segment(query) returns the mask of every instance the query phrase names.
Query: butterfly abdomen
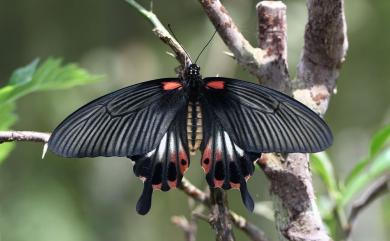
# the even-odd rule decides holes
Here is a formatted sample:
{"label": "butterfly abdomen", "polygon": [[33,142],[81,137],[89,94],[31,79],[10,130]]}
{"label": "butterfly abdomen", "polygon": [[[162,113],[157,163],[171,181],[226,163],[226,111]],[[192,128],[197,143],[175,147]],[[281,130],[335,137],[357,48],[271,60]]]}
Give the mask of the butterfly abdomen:
{"label": "butterfly abdomen", "polygon": [[187,114],[187,134],[188,142],[190,153],[191,155],[195,155],[196,150],[198,150],[200,146],[202,139],[203,135],[202,130],[202,114],[200,104],[197,100],[197,102],[189,102]]}

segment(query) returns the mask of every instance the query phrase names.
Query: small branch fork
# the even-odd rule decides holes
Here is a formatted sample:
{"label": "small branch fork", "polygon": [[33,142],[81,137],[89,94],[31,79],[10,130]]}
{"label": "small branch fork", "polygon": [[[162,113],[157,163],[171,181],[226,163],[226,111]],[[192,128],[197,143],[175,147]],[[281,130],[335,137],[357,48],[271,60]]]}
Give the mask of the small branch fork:
{"label": "small branch fork", "polygon": [[173,50],[175,57],[183,68],[191,64],[191,60],[183,48],[164,26],[153,12],[153,10],[147,10],[142,6],[134,0],[125,0],[133,7],[147,19],[154,27],[152,31],[156,36]]}

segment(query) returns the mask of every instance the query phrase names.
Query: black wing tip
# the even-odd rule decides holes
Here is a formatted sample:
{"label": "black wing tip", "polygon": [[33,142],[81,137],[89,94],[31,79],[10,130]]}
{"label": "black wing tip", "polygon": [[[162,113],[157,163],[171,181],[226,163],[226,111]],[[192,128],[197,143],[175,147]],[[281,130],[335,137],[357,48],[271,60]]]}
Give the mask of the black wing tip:
{"label": "black wing tip", "polygon": [[246,208],[251,212],[255,211],[254,210],[254,203],[253,199],[250,194],[247,188],[246,182],[245,181],[240,184],[240,191],[242,200]]}
{"label": "black wing tip", "polygon": [[137,203],[136,208],[137,213],[141,215],[146,215],[150,210],[151,209],[152,197],[153,190],[152,185],[150,181],[145,181],[143,191]]}

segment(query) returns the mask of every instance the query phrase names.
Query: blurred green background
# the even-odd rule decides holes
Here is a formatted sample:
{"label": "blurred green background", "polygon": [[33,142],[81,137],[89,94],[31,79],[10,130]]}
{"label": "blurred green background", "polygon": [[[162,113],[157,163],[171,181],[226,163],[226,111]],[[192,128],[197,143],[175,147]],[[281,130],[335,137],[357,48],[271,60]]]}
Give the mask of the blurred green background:
{"label": "blurred green background", "polygon": [[[44,59],[50,56],[61,57],[67,62],[76,62],[94,74],[106,76],[96,84],[64,90],[31,94],[19,100],[17,104],[18,122],[12,129],[21,130],[50,131],[71,112],[86,102],[115,89],[146,80],[174,75],[173,69],[178,65],[175,59],[166,54],[167,48],[152,34],[150,24],[124,1],[100,0],[20,0],[10,1],[0,0],[0,87],[5,84],[13,70],[30,62],[37,57]],[[172,215],[189,214],[188,199],[181,191],[155,192],[151,213],[146,216],[138,216],[135,211],[135,204],[142,190],[141,182],[133,176],[131,160],[120,158],[66,159],[57,157],[50,153],[42,161],[41,157],[42,145],[33,143],[17,143],[17,147],[0,169],[0,241],[7,241],[80,241],[184,240],[181,231],[169,222]],[[338,94],[333,97],[326,118],[334,133],[335,141],[329,152],[339,176],[343,178],[368,151],[369,140],[374,131],[390,121],[390,28],[390,0],[360,0],[346,2],[346,10],[350,48],[338,82]],[[197,55],[213,32],[213,28],[196,0],[155,0],[154,10],[164,24],[171,24],[181,42],[193,56]],[[389,240],[390,230],[389,204],[390,200],[388,196],[377,200],[359,216],[352,236],[353,240]],[[218,36],[199,60],[203,76],[221,75],[255,81],[253,77],[241,69],[235,62],[222,52],[227,50]],[[289,66],[293,77],[303,42],[303,33],[306,20],[305,1],[285,1],[288,7]],[[258,1],[239,1],[229,0],[224,3],[243,33],[252,43],[256,45],[256,19],[255,6]],[[271,238],[275,235],[274,224],[265,218],[249,213],[243,208],[237,191],[229,191],[231,207],[263,228]],[[257,201],[269,200],[268,183],[259,170],[249,182],[249,188]],[[188,178],[200,187],[205,187],[204,176],[198,163],[198,158],[193,158]],[[199,223],[199,240],[214,240],[213,233],[207,224]],[[321,183],[315,177],[317,194],[324,191]],[[238,240],[247,240],[240,232],[236,231]],[[146,7],[150,1],[140,1]]]}

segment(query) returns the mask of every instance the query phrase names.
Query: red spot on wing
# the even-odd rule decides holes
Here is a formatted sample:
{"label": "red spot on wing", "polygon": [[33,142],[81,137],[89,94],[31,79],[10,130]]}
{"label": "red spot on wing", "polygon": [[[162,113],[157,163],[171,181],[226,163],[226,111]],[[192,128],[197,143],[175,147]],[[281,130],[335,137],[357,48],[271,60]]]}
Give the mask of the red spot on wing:
{"label": "red spot on wing", "polygon": [[189,166],[189,161],[188,156],[186,152],[181,143],[179,145],[179,160],[178,160],[180,163],[180,171],[184,176],[184,174],[187,170]]}
{"label": "red spot on wing", "polygon": [[211,156],[212,152],[212,139],[210,138],[207,145],[206,144],[206,148],[204,149],[201,161],[201,165],[203,169],[206,174],[209,172],[210,168],[210,166],[212,158]]}
{"label": "red spot on wing", "polygon": [[236,189],[240,189],[240,183],[236,183],[230,182],[231,188]]}
{"label": "red spot on wing", "polygon": [[224,89],[224,83],[225,85],[224,81],[219,81],[219,80],[217,81],[211,81],[206,84],[206,85],[208,88],[219,89]]}
{"label": "red spot on wing", "polygon": [[223,186],[224,180],[222,180],[214,179],[214,186],[220,188]]}
{"label": "red spot on wing", "polygon": [[178,82],[174,81],[171,81],[167,82],[162,82],[163,88],[163,90],[169,90],[180,89],[182,88],[182,84]]}
{"label": "red spot on wing", "polygon": [[175,187],[176,189],[176,180],[174,181],[168,181],[168,183],[169,187],[174,189]]}

